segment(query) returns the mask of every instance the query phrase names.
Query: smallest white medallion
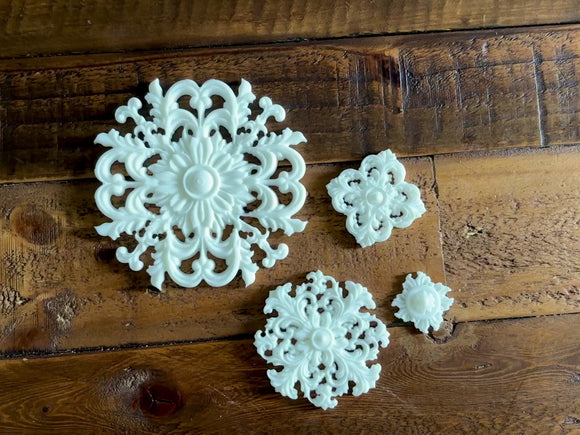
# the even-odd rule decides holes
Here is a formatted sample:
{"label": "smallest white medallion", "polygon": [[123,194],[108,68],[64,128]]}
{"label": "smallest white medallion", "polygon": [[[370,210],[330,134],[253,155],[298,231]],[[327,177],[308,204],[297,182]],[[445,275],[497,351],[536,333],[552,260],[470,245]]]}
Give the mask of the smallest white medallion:
{"label": "smallest white medallion", "polygon": [[413,322],[416,328],[424,333],[428,333],[430,325],[434,330],[438,330],[443,320],[443,315],[451,306],[455,300],[446,296],[447,292],[451,291],[450,288],[440,283],[433,283],[428,275],[422,272],[418,272],[415,279],[410,273],[403,284],[403,292],[397,295],[392,304],[400,310],[394,315],[406,322]]}

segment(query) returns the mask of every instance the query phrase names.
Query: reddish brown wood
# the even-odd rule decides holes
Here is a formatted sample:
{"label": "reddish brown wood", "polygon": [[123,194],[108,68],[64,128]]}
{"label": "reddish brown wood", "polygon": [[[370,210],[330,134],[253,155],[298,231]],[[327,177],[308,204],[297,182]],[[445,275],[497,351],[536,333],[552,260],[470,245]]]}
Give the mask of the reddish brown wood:
{"label": "reddish brown wood", "polygon": [[[0,357],[0,433],[540,433],[580,433],[580,339],[578,316],[580,305],[578,191],[580,100],[577,95],[580,52],[580,24],[580,11],[575,0],[460,0],[426,0],[354,2],[327,0],[204,0],[193,2],[116,0],[93,2],[10,0],[0,3]],[[117,243],[97,236],[92,226],[104,221],[95,208],[92,168],[103,149],[92,144],[96,134],[114,126],[113,110],[132,96],[144,96],[148,82],[158,76],[165,87],[182,78],[225,80],[235,86],[243,76],[252,82],[257,95],[268,95],[288,109],[287,125],[306,134],[309,143],[298,148],[310,164],[304,181],[311,195],[299,217],[311,220],[305,233],[274,239],[290,244],[290,256],[270,270],[259,270],[256,284],[246,289],[239,279],[224,289],[170,287],[162,294],[147,291],[147,274],[131,272],[113,258]],[[277,395],[267,381],[265,363],[256,353],[249,335],[264,324],[263,304],[269,290],[287,281],[300,282],[306,273],[319,268],[341,280],[361,281],[373,293],[378,317],[390,324],[395,320],[391,303],[407,273],[422,270],[452,287],[455,302],[440,330],[427,336],[399,324],[391,328],[391,345],[379,355],[384,370],[375,390],[361,397],[343,397],[335,410],[317,411],[306,400],[292,401]],[[420,185],[429,212],[406,230],[395,231],[390,241],[361,250],[344,230],[344,217],[332,211],[324,185],[343,169],[387,147],[401,156],[436,156],[404,160],[410,180]],[[450,30],[467,28],[471,31],[340,39],[345,36]],[[212,342],[156,347],[149,346],[189,340]],[[548,26],[485,30],[479,28],[547,24]],[[291,44],[235,45],[297,40]],[[228,44],[230,48],[189,48]]]}
{"label": "reddish brown wood", "polygon": [[[269,290],[289,281],[302,282],[308,272],[320,269],[338,279],[360,282],[371,290],[377,304],[389,321],[394,321],[390,302],[398,291],[406,273],[422,270],[441,282],[444,278],[432,165],[429,158],[404,159],[408,180],[420,186],[428,211],[407,230],[395,229],[387,242],[361,249],[345,228],[345,216],[333,211],[325,185],[348,165],[317,165],[309,167],[303,181],[310,195],[298,217],[309,221],[305,231],[289,237],[279,234],[273,236],[274,244],[281,242],[289,244],[290,255],[272,268],[258,271],[255,284],[245,288],[241,277],[221,289],[203,285],[191,290],[169,284],[164,294],[147,291],[151,279],[145,271],[133,272],[115,259],[114,252],[119,243],[98,235],[93,227],[107,220],[96,209],[93,198],[97,183],[89,180],[64,183],[17,184],[0,186],[0,260],[0,280],[7,295],[6,316],[0,319],[0,350],[9,351],[62,349],[217,338],[250,333],[258,328],[263,319],[262,309]],[[29,240],[27,231],[19,232],[23,208],[37,210],[51,224],[37,228],[37,239]],[[56,239],[46,244],[35,243],[53,234],[53,224],[58,230]],[[17,304],[18,298],[26,299],[26,303]]]}
{"label": "reddish brown wood", "polygon": [[[405,327],[391,328],[391,344],[379,354],[382,372],[376,388],[361,397],[342,396],[336,408],[326,411],[317,409],[304,399],[292,401],[275,393],[266,376],[266,363],[257,355],[251,340],[230,341],[24,360],[0,361],[0,418],[4,431],[22,433],[136,432],[141,433],[318,433],[322,431],[330,433],[426,433],[570,433],[580,430],[580,344],[579,315],[561,316],[493,322],[475,322],[459,324],[448,341],[440,344]],[[149,408],[150,394],[164,401],[163,409]]]}

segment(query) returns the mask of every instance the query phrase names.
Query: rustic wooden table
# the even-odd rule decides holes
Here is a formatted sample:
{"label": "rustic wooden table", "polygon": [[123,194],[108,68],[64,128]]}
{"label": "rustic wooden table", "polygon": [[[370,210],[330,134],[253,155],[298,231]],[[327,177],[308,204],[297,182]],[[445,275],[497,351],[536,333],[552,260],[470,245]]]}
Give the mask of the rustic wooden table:
{"label": "rustic wooden table", "polygon": [[[580,433],[580,207],[580,24],[580,4],[571,0],[426,0],[355,2],[323,0],[202,1],[194,2],[109,0],[98,2],[6,0],[0,6],[0,433],[292,433]],[[132,272],[113,258],[117,243],[97,235],[93,227],[105,220],[94,205],[94,165],[103,148],[92,143],[96,134],[114,127],[113,110],[133,96],[144,97],[149,82],[158,77],[165,88],[178,79],[220,79],[236,85],[242,77],[252,82],[256,95],[267,95],[288,109],[286,124],[305,133],[309,143],[297,147],[309,165],[304,181],[310,195],[298,217],[310,221],[305,232],[273,240],[290,244],[290,256],[271,269],[259,270],[256,283],[245,289],[240,278],[223,288],[169,286],[164,294],[149,290],[146,272]],[[319,269],[339,279],[359,281],[369,288],[378,304],[375,313],[388,324],[392,343],[379,354],[383,372],[375,390],[360,397],[342,396],[336,409],[321,411],[305,400],[292,401],[275,393],[266,376],[266,365],[252,345],[253,332],[265,324],[262,308],[269,291],[284,282],[302,282],[307,272]],[[362,157],[390,147],[405,163],[409,179],[420,187],[428,212],[407,230],[395,230],[389,241],[361,250],[345,230],[343,216],[333,211],[324,186],[345,167],[357,167]],[[455,301],[441,330],[426,336],[395,319],[391,303],[407,273],[420,270],[451,287]]]}

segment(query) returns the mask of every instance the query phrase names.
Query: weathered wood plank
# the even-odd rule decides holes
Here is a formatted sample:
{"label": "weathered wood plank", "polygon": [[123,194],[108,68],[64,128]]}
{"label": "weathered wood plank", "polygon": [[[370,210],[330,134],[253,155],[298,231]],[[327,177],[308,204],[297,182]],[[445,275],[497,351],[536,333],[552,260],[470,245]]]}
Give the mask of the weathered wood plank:
{"label": "weathered wood plank", "polygon": [[441,345],[404,327],[391,329],[391,343],[379,356],[382,372],[376,388],[361,397],[343,396],[337,408],[327,411],[316,409],[303,399],[292,401],[275,393],[266,376],[266,364],[256,353],[250,340],[228,341],[39,359],[0,361],[0,419],[4,431],[22,433],[116,433],[120,432],[141,433],[318,433],[322,430],[329,433],[569,433],[580,430],[580,345],[579,314],[553,317],[459,324],[450,340]]}
{"label": "weathered wood plank", "polygon": [[431,158],[405,159],[407,179],[419,185],[428,211],[407,230],[394,230],[389,241],[364,249],[358,248],[354,238],[345,231],[345,217],[333,210],[325,187],[346,165],[309,166],[304,182],[310,196],[298,217],[309,221],[306,231],[292,236],[273,235],[274,244],[281,242],[289,244],[290,256],[270,269],[259,270],[255,283],[246,289],[240,277],[224,288],[216,289],[204,286],[189,290],[170,285],[165,294],[146,292],[150,277],[144,272],[135,273],[114,258],[115,243],[96,234],[94,226],[107,220],[97,211],[93,198],[97,183],[89,180],[72,182],[4,185],[0,187],[0,270],[3,320],[0,326],[0,350],[6,351],[59,349],[216,338],[248,333],[259,328],[264,301],[271,289],[288,281],[302,282],[308,272],[319,269],[340,279],[361,282],[372,291],[382,316],[394,321],[390,304],[407,273],[421,269],[440,282],[444,277]]}
{"label": "weathered wood plank", "polygon": [[133,95],[143,97],[148,83],[159,76],[166,87],[178,79],[191,78],[201,82],[214,77],[236,85],[242,77],[252,82],[257,95],[268,95],[288,109],[287,125],[304,132],[309,142],[302,152],[309,163],[354,160],[389,147],[401,156],[441,154],[462,151],[576,143],[580,142],[580,101],[575,92],[580,51],[580,26],[558,26],[534,29],[464,32],[448,34],[362,38],[327,42],[190,51],[76,56],[0,61],[0,182],[65,179],[92,176],[92,168],[103,148],[92,143],[96,134],[117,125],[113,119],[114,109]]}
{"label": "weathered wood plank", "polygon": [[0,3],[0,57],[14,57],[68,53],[158,49],[280,41],[295,39],[337,38],[347,36],[482,28],[578,22],[580,18],[577,2],[570,0],[513,0],[509,2],[498,2],[491,0],[463,0],[459,2],[450,2],[443,0],[414,0],[402,2],[391,0],[351,3],[334,0],[310,1],[283,0],[243,1],[219,1],[207,0],[194,2],[111,0],[92,3],[66,1],[13,0]]}
{"label": "weathered wood plank", "polygon": [[548,313],[580,312],[580,264],[578,254],[580,248],[580,147],[571,147],[518,152],[472,154],[437,157],[435,161],[438,188],[447,283],[456,291],[453,295],[457,302],[448,315],[456,320],[466,320],[523,316],[536,316]]}

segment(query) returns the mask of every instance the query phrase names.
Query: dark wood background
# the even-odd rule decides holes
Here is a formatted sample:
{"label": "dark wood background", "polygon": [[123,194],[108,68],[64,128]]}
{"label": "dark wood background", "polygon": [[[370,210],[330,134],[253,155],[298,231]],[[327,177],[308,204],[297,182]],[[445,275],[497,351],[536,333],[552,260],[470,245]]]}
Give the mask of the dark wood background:
{"label": "dark wood background", "polygon": [[[0,0],[0,433],[362,433],[580,433],[580,71],[580,4],[570,0],[389,0],[363,1],[266,0],[174,2],[170,0],[77,2],[62,0]],[[305,133],[309,143],[298,148],[309,165],[304,181],[310,196],[298,217],[310,221],[305,232],[278,239],[289,244],[291,255],[273,268],[258,271],[256,283],[245,289],[239,278],[223,289],[169,287],[163,294],[148,291],[148,274],[132,272],[113,258],[117,243],[97,235],[93,226],[105,221],[92,200],[97,185],[92,170],[103,148],[92,143],[96,134],[114,127],[113,110],[133,96],[144,97],[149,82],[158,77],[165,88],[178,79],[219,79],[235,84],[243,77],[251,82],[257,95],[267,95],[287,109],[287,124]],[[270,289],[289,281],[302,282],[308,272],[319,269],[339,279],[362,282],[374,294],[377,315],[389,325],[392,343],[379,354],[383,370],[376,388],[362,397],[341,397],[337,408],[323,412],[304,400],[291,401],[275,393],[267,378],[265,362],[255,353],[251,335],[265,323],[262,307]],[[333,211],[324,186],[344,168],[358,165],[362,157],[390,147],[404,161],[410,181],[419,184],[428,212],[407,230],[395,230],[389,241],[361,250],[344,229],[344,217]],[[456,301],[440,331],[426,336],[397,321],[390,305],[406,274],[420,270],[451,287]]]}

